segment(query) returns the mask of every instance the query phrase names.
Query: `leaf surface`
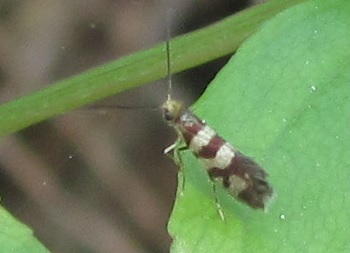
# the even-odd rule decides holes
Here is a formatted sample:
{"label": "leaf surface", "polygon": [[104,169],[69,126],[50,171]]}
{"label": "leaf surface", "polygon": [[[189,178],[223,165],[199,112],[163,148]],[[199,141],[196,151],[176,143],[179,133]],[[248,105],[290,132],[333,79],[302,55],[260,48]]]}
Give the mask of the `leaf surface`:
{"label": "leaf surface", "polygon": [[39,242],[33,235],[32,231],[9,214],[5,209],[0,206],[0,252],[9,253],[9,252],[14,253],[24,253],[22,252],[31,253],[49,253],[49,251],[42,245]]}
{"label": "leaf surface", "polygon": [[350,168],[349,164],[350,144],[349,124],[350,120],[350,97],[349,92],[350,70],[350,1],[326,1],[310,1],[291,8],[279,14],[264,24],[260,31],[247,40],[236,54],[215,78],[199,101],[193,107],[193,111],[202,118],[222,136],[244,153],[259,162],[270,173],[270,181],[276,193],[267,213],[254,210],[236,201],[222,188],[218,191],[218,197],[226,218],[226,224],[221,220],[217,212],[209,179],[201,165],[188,150],[181,153],[184,165],[185,189],[178,188],[178,195],[169,225],[169,230],[174,239],[171,252],[227,252],[244,253],[257,252],[263,253],[280,252],[350,252],[350,246],[350,194]]}

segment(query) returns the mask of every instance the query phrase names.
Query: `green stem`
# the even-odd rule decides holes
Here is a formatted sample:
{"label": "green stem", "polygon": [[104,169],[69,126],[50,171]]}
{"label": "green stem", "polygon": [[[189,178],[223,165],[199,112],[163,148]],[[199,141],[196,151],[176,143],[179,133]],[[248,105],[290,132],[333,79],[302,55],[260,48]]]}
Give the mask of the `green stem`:
{"label": "green stem", "polygon": [[[130,55],[113,62],[58,82],[47,88],[38,91],[34,93],[17,99],[0,106],[0,136],[12,133],[54,116],[62,114],[71,110],[141,85],[165,77],[166,73],[165,46],[162,44],[148,50]],[[289,7],[305,0],[275,0],[245,10],[210,26],[171,40],[172,72],[176,73],[196,66],[234,52],[243,41],[255,32],[262,23],[279,12]]]}

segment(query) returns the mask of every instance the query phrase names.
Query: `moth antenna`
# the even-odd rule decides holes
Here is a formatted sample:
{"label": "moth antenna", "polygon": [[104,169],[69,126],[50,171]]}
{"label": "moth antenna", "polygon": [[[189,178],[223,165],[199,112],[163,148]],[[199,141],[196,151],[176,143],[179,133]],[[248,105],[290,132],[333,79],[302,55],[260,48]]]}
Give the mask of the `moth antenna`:
{"label": "moth antenna", "polygon": [[159,110],[159,107],[157,106],[141,106],[135,105],[137,106],[131,105],[94,105],[87,108],[90,109],[120,109],[137,110],[143,109],[146,110]]}
{"label": "moth antenna", "polygon": [[170,26],[170,11],[168,8],[166,19],[166,40],[165,44],[166,50],[166,59],[167,77],[168,86],[167,97],[167,101],[171,100],[172,89],[172,85],[171,66],[170,47],[170,39],[171,35]]}

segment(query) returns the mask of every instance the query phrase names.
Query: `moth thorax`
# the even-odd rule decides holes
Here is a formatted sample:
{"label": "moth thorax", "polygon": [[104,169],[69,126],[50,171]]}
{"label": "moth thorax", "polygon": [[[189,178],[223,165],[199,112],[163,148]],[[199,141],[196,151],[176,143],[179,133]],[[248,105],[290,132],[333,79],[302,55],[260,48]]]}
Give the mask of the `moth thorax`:
{"label": "moth thorax", "polygon": [[183,106],[181,102],[175,100],[169,99],[162,105],[163,114],[163,118],[170,124],[172,124],[176,122],[179,118],[183,110]]}

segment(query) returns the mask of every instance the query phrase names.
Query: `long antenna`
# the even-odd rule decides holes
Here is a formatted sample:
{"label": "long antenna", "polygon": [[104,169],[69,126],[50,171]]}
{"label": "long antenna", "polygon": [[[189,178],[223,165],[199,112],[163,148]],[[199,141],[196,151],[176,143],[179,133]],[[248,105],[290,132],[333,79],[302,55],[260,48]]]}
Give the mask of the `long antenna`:
{"label": "long antenna", "polygon": [[168,101],[171,100],[172,89],[172,85],[171,66],[170,47],[170,39],[171,35],[170,28],[170,17],[171,19],[170,11],[170,7],[168,7],[168,11],[166,13],[169,15],[166,15],[166,40],[165,44],[166,48],[166,60],[167,74],[168,88],[167,95],[167,99]]}

